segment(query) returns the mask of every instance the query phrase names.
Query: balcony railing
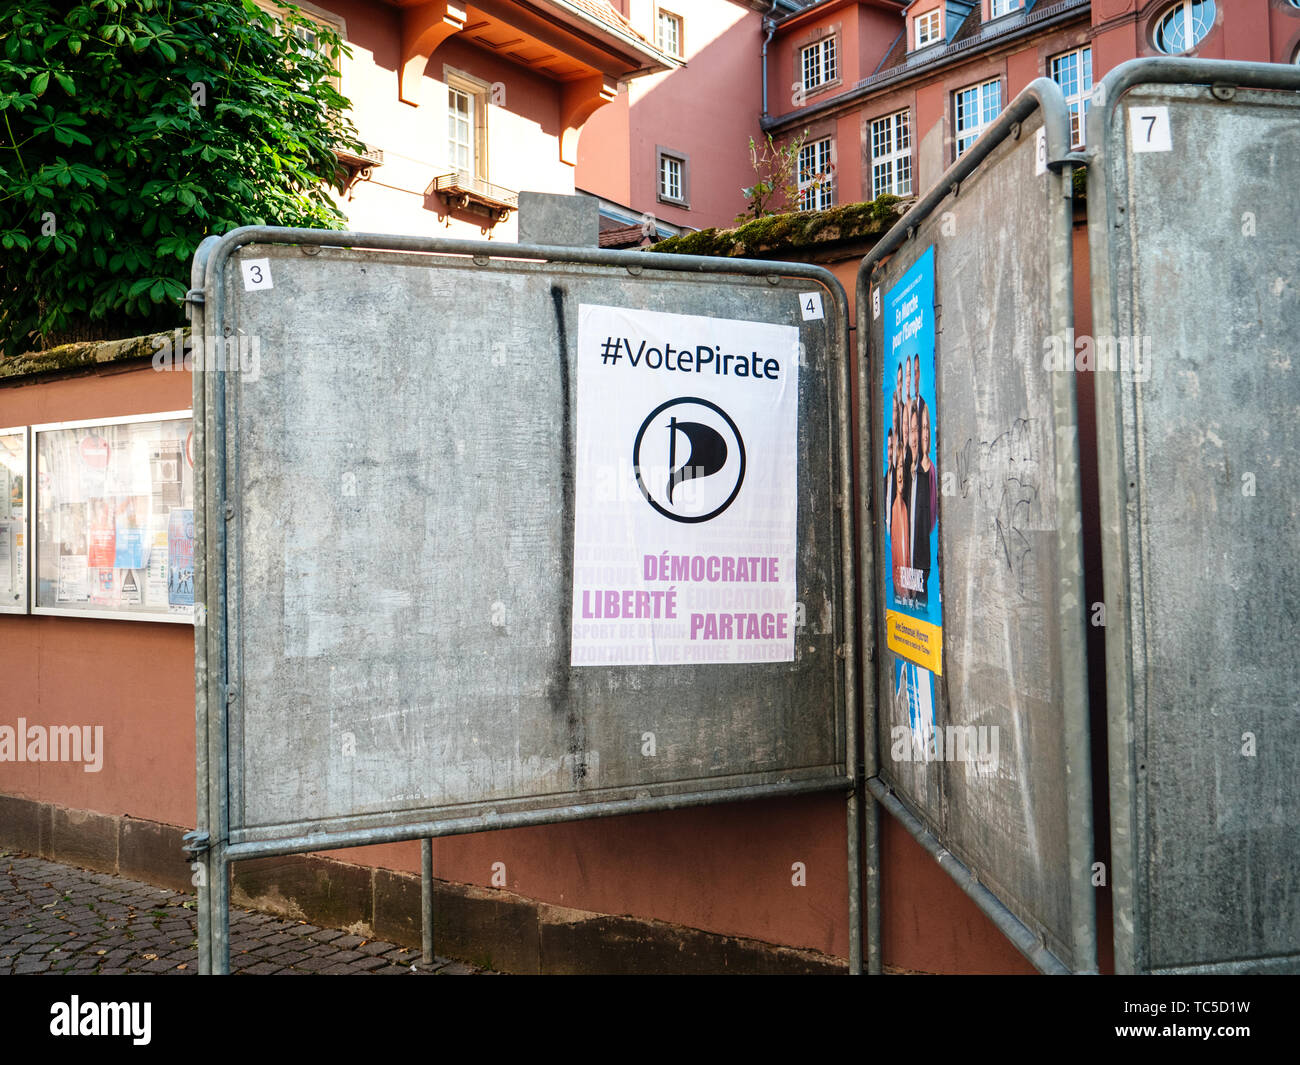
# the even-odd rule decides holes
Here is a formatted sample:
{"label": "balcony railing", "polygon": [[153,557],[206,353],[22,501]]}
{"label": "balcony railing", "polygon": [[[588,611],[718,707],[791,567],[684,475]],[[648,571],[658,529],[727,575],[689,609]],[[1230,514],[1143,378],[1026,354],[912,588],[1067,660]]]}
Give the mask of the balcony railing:
{"label": "balcony railing", "polygon": [[349,192],[358,181],[369,180],[375,167],[382,166],[384,161],[384,152],[380,149],[366,144],[363,151],[355,152],[344,149],[336,149],[335,154],[339,164],[340,176],[344,191]]}
{"label": "balcony railing", "polygon": [[449,209],[470,210],[486,214],[495,221],[505,222],[512,211],[518,210],[518,193],[461,171],[455,171],[436,176],[426,191],[426,195],[438,195],[443,198]]}

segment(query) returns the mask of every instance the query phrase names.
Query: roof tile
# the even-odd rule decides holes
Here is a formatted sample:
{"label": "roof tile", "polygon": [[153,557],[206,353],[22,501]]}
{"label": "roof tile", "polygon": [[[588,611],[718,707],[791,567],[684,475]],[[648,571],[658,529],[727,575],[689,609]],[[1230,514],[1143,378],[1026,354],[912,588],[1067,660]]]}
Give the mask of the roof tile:
{"label": "roof tile", "polygon": [[611,4],[608,0],[566,0],[571,4],[597,20],[641,41],[650,43],[645,37],[636,30],[632,26]]}

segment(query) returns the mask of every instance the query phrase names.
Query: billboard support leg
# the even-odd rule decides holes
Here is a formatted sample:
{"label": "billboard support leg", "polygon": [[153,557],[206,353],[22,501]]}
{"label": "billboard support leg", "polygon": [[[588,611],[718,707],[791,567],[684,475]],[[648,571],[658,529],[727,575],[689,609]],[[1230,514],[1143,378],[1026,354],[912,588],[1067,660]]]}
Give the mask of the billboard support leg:
{"label": "billboard support leg", "polygon": [[860,834],[860,784],[857,780],[848,795],[847,816],[848,884],[849,908],[849,975],[862,975],[862,914]]}
{"label": "billboard support leg", "polygon": [[197,886],[197,937],[198,971],[201,976],[229,973],[229,893],[228,862],[224,845],[211,846],[207,831],[199,829],[186,834],[184,849],[196,874],[192,882]]}
{"label": "billboard support leg", "polygon": [[880,814],[879,805],[869,793],[865,798],[866,869],[865,877],[866,885],[865,897],[867,912],[867,974],[872,975],[881,975],[883,971],[881,941],[881,885],[879,852]]}
{"label": "billboard support leg", "polygon": [[433,926],[434,911],[433,894],[433,869],[432,838],[426,837],[421,839],[421,919],[422,941],[422,960],[425,965],[432,966],[434,959]]}
{"label": "billboard support leg", "polygon": [[[204,886],[200,886],[200,973],[214,975],[228,975],[230,971],[230,935],[229,864],[223,843],[212,846],[203,856],[204,866]],[[206,892],[206,907],[202,896]],[[204,923],[207,933],[204,937]]]}
{"label": "billboard support leg", "polygon": [[212,945],[212,930],[210,910],[211,901],[209,853],[197,854],[195,863],[198,867],[197,888],[197,927],[198,971],[200,975],[210,975],[212,971],[211,965]]}

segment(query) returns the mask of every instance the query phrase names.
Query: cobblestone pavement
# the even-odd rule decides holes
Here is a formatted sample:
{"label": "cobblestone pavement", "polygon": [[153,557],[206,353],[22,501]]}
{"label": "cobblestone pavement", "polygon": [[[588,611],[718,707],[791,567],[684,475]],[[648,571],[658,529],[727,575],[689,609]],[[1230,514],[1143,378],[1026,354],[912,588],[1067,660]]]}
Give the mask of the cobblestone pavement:
{"label": "cobblestone pavement", "polygon": [[[24,855],[0,852],[0,974],[72,973],[83,974],[165,973],[183,975],[197,972],[196,903],[193,896],[128,879],[85,870]],[[421,964],[420,950],[255,912],[234,910],[231,916],[231,968],[234,973],[271,974],[315,974],[470,975],[484,971],[439,957],[431,968]]]}

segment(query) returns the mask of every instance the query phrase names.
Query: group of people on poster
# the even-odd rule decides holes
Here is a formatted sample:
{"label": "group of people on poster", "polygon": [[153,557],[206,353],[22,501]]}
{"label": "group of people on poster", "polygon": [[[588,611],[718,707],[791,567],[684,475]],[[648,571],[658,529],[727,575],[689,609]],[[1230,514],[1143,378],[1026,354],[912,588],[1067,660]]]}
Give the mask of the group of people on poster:
{"label": "group of people on poster", "polygon": [[894,595],[900,603],[922,608],[928,604],[931,557],[931,536],[938,519],[938,472],[932,457],[933,415],[922,394],[920,356],[909,355],[898,363],[893,399],[891,425],[887,432],[887,467],[884,478],[884,518],[889,541]]}

